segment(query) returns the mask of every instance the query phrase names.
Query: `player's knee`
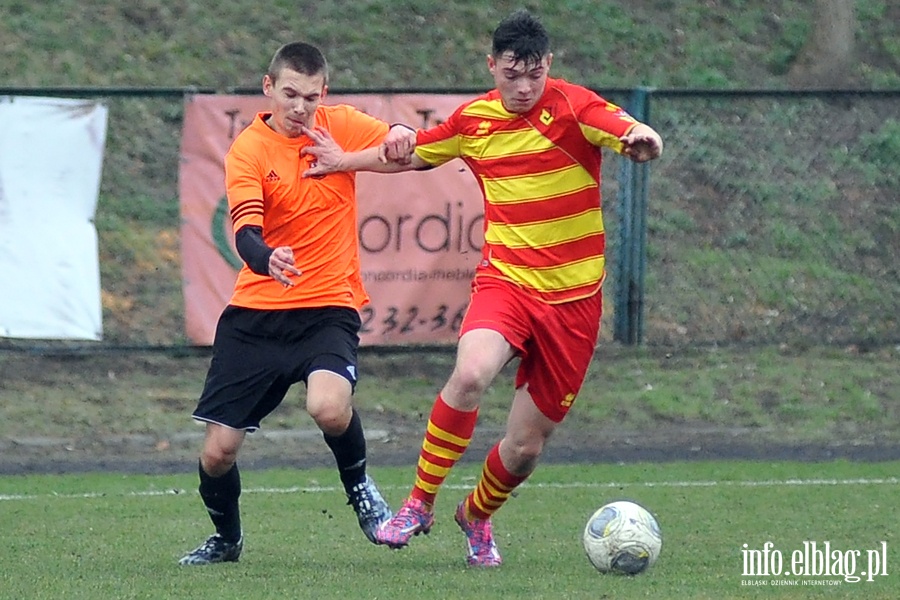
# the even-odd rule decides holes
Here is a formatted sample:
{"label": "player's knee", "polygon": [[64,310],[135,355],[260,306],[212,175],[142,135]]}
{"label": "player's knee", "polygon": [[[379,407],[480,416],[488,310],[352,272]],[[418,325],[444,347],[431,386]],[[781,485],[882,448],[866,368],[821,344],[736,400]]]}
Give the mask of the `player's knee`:
{"label": "player's knee", "polygon": [[455,386],[463,393],[467,395],[479,395],[483,393],[491,383],[492,374],[488,372],[480,365],[472,361],[465,363],[457,364],[453,374]]}
{"label": "player's knee", "polygon": [[331,435],[338,435],[345,430],[352,414],[348,403],[342,399],[333,398],[329,399],[324,398],[314,401],[307,401],[307,411],[310,416],[316,423],[320,430]]}
{"label": "player's knee", "polygon": [[208,474],[214,477],[220,476],[228,472],[237,460],[237,450],[215,445],[206,445],[203,450],[200,458],[203,469]]}

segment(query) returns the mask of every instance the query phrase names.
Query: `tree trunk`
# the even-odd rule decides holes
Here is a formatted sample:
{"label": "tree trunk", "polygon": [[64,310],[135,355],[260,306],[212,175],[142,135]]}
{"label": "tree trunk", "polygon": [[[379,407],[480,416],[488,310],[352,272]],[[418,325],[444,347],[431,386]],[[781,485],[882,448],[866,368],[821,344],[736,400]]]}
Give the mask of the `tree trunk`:
{"label": "tree trunk", "polygon": [[806,43],[797,60],[789,72],[788,76],[791,82],[798,87],[818,88],[845,87],[852,84],[857,77],[852,68],[856,65],[855,52],[855,34],[857,27],[854,0],[816,0],[815,6],[816,14],[813,33]]}

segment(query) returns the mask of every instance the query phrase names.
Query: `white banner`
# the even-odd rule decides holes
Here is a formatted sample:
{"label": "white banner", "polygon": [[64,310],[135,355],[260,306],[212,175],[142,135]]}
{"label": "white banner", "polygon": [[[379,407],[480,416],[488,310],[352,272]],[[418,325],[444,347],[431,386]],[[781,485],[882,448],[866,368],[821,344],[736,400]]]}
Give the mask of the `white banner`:
{"label": "white banner", "polygon": [[0,283],[0,337],[42,339],[74,339],[97,340],[102,339],[102,316],[97,235],[93,222],[99,189],[106,133],[107,108],[98,102],[73,99],[0,96]]}

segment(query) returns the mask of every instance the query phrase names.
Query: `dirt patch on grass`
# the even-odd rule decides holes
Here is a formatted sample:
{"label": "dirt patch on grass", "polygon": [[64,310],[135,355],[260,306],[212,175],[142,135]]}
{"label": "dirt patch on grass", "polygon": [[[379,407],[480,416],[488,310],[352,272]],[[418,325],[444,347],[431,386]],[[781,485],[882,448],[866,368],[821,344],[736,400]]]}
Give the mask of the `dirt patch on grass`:
{"label": "dirt patch on grass", "polygon": [[[900,460],[900,444],[875,440],[838,440],[828,443],[799,443],[779,439],[763,432],[741,429],[703,429],[673,426],[647,431],[633,432],[569,428],[563,424],[545,448],[542,463],[625,463],[700,460],[768,460],[823,461],[842,459],[860,461]],[[162,439],[154,435],[107,436],[90,439],[68,439],[31,436],[0,441],[0,474],[72,473],[101,471],[150,474],[194,473],[203,431],[198,427],[196,432],[188,432]],[[333,466],[333,460],[317,429],[261,431],[247,438],[241,457],[242,467],[256,469],[281,467],[304,468]],[[365,414],[370,466],[413,466],[416,462],[424,426],[400,425],[377,415]],[[492,445],[502,438],[503,431],[495,426],[478,428],[463,462],[481,462]]]}

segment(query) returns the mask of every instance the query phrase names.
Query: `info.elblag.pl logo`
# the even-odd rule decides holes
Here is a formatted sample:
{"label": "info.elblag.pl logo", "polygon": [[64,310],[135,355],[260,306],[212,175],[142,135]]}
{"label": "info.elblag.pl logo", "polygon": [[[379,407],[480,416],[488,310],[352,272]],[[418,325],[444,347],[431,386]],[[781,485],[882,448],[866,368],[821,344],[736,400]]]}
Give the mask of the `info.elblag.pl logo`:
{"label": "info.elblag.pl logo", "polygon": [[887,576],[887,542],[882,541],[873,549],[838,549],[829,542],[804,541],[801,546],[789,551],[778,550],[773,542],[767,540],[760,549],[751,549],[747,543],[742,545],[742,576],[764,579],[742,579],[741,584],[753,586],[778,585],[839,585],[843,583],[872,582],[878,577]]}

